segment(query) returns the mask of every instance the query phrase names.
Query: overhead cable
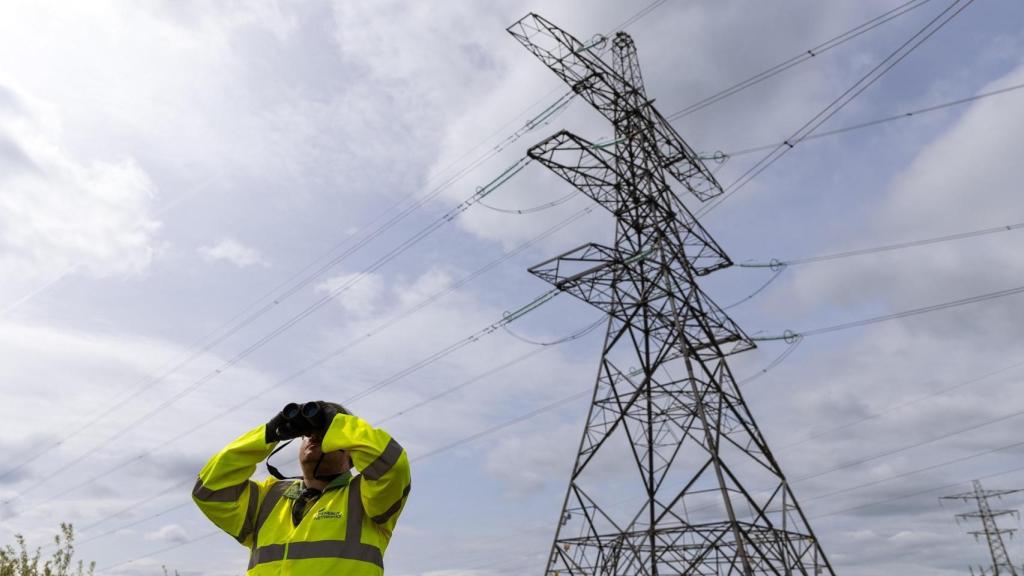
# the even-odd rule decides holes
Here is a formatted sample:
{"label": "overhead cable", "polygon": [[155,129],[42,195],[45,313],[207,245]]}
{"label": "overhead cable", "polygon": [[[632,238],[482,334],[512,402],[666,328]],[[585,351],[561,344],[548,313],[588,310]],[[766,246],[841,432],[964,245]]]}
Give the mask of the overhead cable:
{"label": "overhead cable", "polygon": [[965,381],[904,401],[889,405],[886,409],[870,413],[856,420],[834,427],[812,433],[797,441],[782,446],[778,451],[784,451],[821,437],[851,428],[898,410],[982,381],[992,377],[1024,366],[1024,361],[1018,361],[1008,366],[973,377]]}
{"label": "overhead cable", "polygon": [[[164,409],[197,390],[281,335],[386,264],[435,232],[470,208],[478,200],[493,192],[529,164],[529,159],[523,157],[461,203],[408,238],[374,261],[359,273],[303,309],[224,362],[219,366],[161,402],[149,410],[141,413],[128,423],[120,427],[110,439],[144,422]],[[84,460],[105,446],[108,442],[102,442],[87,450],[81,451],[69,462],[62,465],[64,469]],[[39,488],[60,475],[50,475],[13,496],[5,499],[5,503]]]}
{"label": "overhead cable", "polygon": [[998,233],[1019,230],[1024,228],[1024,222],[970,231],[873,247],[858,249],[835,253],[784,260],[773,259],[767,262],[747,262],[737,263],[737,267],[750,268],[770,268],[777,271],[783,267],[800,265],[847,258],[878,253],[966,239]]}
{"label": "overhead cable", "polygon": [[1024,471],[1024,466],[1020,466],[1009,469],[981,476],[980,477],[973,473],[971,478],[966,479],[956,482],[916,491],[898,496],[875,501],[862,504],[813,516],[810,518],[820,518],[833,516],[893,502],[937,491],[946,490],[969,483],[972,479],[977,480],[983,480],[998,477],[1017,472]]}
{"label": "overhead cable", "polygon": [[547,341],[540,341],[524,337],[514,332],[506,325],[503,326],[504,331],[514,338],[527,344],[542,347],[546,347],[558,345],[566,342],[578,339],[590,333],[597,328],[607,323],[606,315],[602,314],[597,320],[578,330],[568,335],[555,340]]}
{"label": "overhead cable", "polygon": [[[802,139],[803,142],[841,134],[912,117],[940,110],[1015,91],[1024,88],[1024,83],[1011,86],[940,104],[918,109],[903,113],[843,127],[827,131],[817,132]],[[720,153],[723,157],[728,158],[739,156],[755,152],[765,151],[785,144],[785,141]]]}
{"label": "overhead cable", "polygon": [[[466,388],[552,348],[550,347],[538,346],[524,354],[483,372],[459,384],[416,402],[389,416],[374,421],[380,424],[409,413],[455,392]],[[87,531],[104,522],[165,495],[173,490],[179,489],[186,483],[193,483],[193,479],[189,478],[161,490],[120,510],[106,516],[85,526],[81,531]],[[119,465],[111,467],[100,474],[81,481],[77,487],[89,485],[104,477],[110,476],[126,465],[142,459],[146,453],[142,453]],[[188,503],[177,505],[139,521],[128,524],[81,541],[83,543],[114,533],[123,529],[183,507]],[[212,419],[162,444],[160,448],[165,448],[218,419]],[[27,510],[22,510],[19,515],[63,495],[71,491],[68,490]],[[238,409],[241,405],[236,405],[226,409],[227,413]]]}
{"label": "overhead cable", "polygon": [[[457,341],[400,370],[388,377],[379,381],[342,402],[348,406],[394,383],[495,332],[502,326],[515,321],[532,312],[559,294],[558,289],[551,289],[498,320],[465,338]],[[7,516],[7,520],[18,517],[41,506],[54,501],[70,493],[115,473],[125,466],[149,458],[151,452],[142,452],[115,466],[110,467],[92,477],[80,480],[65,490],[53,492],[45,499],[34,503]],[[171,443],[175,442],[196,431],[198,427],[194,427],[187,432],[178,434],[175,438],[162,444],[164,447]],[[9,503],[14,500],[12,496],[3,503]],[[141,422],[141,417],[136,423]]]}
{"label": "overhead cable", "polygon": [[762,292],[780,276],[784,270],[784,267],[778,267],[768,279],[755,290],[751,293],[739,300],[722,307],[722,311],[731,309],[747,302],[759,295]]}
{"label": "overhead cable", "polygon": [[481,206],[496,212],[519,215],[528,215],[533,214],[559,206],[569,201],[578,195],[578,191],[573,191],[555,200],[531,207],[518,209],[495,207],[481,200],[477,203]]}
{"label": "overhead cable", "polygon": [[687,116],[732,95],[769,79],[791,68],[820,55],[907,13],[926,4],[929,0],[911,0],[809,49],[803,51],[799,54],[723,90],[685,107],[678,111],[669,115],[667,119],[671,121]]}
{"label": "overhead cable", "polygon": [[796,336],[807,337],[861,327],[877,323],[919,315],[985,301],[1016,295],[1024,292],[1024,285],[1012,288],[959,299],[923,307],[906,310],[900,312],[888,314],[802,331],[789,331],[783,335],[775,336],[753,337],[752,340],[758,341],[788,340]]}
{"label": "overhead cable", "polygon": [[954,0],[953,2],[835,99],[799,128],[788,138],[744,172],[726,188],[725,192],[710,203],[703,206],[695,215],[699,218],[714,210],[753,179],[781,158],[790,150],[845,107],[869,87],[879,80],[889,71],[974,2],[974,0]]}
{"label": "overhead cable", "polygon": [[944,433],[940,435],[894,448],[888,449],[868,456],[845,462],[836,466],[810,474],[793,479],[792,483],[802,482],[843,470],[914,449],[934,443],[1019,417],[1024,415],[1024,410],[1018,410],[1013,412],[968,426]]}
{"label": "overhead cable", "polygon": [[[230,413],[241,408],[269,392],[300,377],[315,368],[339,356],[359,343],[370,339],[386,328],[434,303],[442,297],[482,275],[508,259],[540,241],[563,229],[593,211],[594,206],[588,206],[523,243],[444,289],[434,293],[407,310],[381,323],[374,328],[276,382],[255,392],[227,409]],[[21,515],[42,505],[48,503],[77,489],[86,486],[138,461],[148,453],[143,452],[108,468],[106,472],[79,482],[67,490],[53,494],[47,499],[20,511],[17,515]],[[220,417],[215,417],[191,426],[188,430],[160,443],[159,447],[164,448],[189,436],[218,421]],[[415,370],[406,370],[402,377],[412,374]],[[417,369],[425,367],[430,363],[420,363]],[[389,381],[395,381],[393,376]]]}
{"label": "overhead cable", "polygon": [[[496,148],[464,170],[447,179],[424,196],[401,210],[354,244],[335,256],[330,256],[349,244],[354,238],[347,238],[256,299],[227,321],[191,345],[180,359],[159,372],[157,376],[142,378],[131,391],[118,394],[117,398],[105,403],[103,408],[56,440],[22,459],[17,465],[0,473],[0,480],[18,471],[91,427],[118,409],[132,402],[138,397],[249,325],[313,282],[328,270],[355,253],[406,218],[500,150]],[[481,199],[503,183],[528,162],[522,159],[498,178],[507,177],[499,182],[494,180],[486,186],[479,188],[471,198]],[[560,99],[561,104],[554,109],[550,107],[526,123],[531,127],[541,118],[547,118],[568,104]],[[411,196],[407,196],[381,213],[370,222],[371,227]],[[456,209],[465,209],[461,203]],[[522,131],[527,134],[532,128]],[[522,135],[517,132],[516,139]]]}
{"label": "overhead cable", "polygon": [[388,386],[412,373],[488,336],[498,330],[504,325],[513,322],[535,310],[562,292],[557,289],[552,288],[531,301],[489,325],[466,337],[456,341],[382,380],[358,392],[341,402],[345,405],[350,405]]}

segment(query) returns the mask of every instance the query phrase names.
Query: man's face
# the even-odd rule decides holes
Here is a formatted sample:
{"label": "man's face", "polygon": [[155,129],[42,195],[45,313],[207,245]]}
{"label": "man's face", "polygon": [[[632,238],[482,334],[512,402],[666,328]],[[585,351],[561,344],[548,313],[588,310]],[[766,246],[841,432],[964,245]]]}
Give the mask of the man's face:
{"label": "man's face", "polygon": [[317,471],[317,476],[340,473],[348,469],[349,465],[347,453],[340,451],[336,451],[328,453],[324,455],[321,449],[321,439],[313,437],[303,437],[299,450],[299,462],[303,469],[315,467],[323,454],[323,459]]}

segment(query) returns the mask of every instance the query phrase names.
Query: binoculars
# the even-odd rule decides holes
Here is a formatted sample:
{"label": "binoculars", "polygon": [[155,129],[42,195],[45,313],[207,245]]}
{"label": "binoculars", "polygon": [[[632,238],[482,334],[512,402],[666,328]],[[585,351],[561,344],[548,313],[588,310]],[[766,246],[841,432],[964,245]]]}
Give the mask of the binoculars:
{"label": "binoculars", "polygon": [[310,401],[300,405],[296,403],[290,403],[285,406],[282,412],[286,420],[294,422],[305,419],[312,423],[316,417],[320,414],[320,407],[318,403],[314,401]]}

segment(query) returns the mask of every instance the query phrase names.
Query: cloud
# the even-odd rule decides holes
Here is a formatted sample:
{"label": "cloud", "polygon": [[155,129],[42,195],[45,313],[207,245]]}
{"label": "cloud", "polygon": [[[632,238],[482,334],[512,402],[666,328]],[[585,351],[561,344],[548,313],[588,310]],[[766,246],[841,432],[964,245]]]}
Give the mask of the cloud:
{"label": "cloud", "polygon": [[[1018,184],[1024,176],[1024,166],[1015,160],[1016,136],[1024,127],[1024,115],[1012,99],[990,99],[971,105],[951,126],[921,150],[904,169],[900,170],[878,201],[876,214],[862,238],[861,245],[916,239],[1015,223],[1020,219],[1011,210],[1018,200]],[[788,280],[792,289],[788,293],[805,312],[840,305],[849,312],[897,311],[1018,286],[1024,265],[1019,257],[1022,236],[1016,231],[967,240],[795,269]],[[1013,338],[1020,335],[1021,315],[1020,299],[1012,297],[921,317],[909,323],[920,335],[924,330],[936,335],[969,332]],[[986,91],[1024,81],[1024,67],[1020,67],[977,91]]]}
{"label": "cloud", "polygon": [[145,535],[145,540],[163,541],[175,543],[185,542],[189,540],[189,533],[181,526],[177,524],[169,524],[150,532]]}
{"label": "cloud", "polygon": [[270,263],[257,250],[231,238],[225,238],[210,246],[203,246],[198,249],[199,253],[208,261],[212,262],[219,261],[227,262],[239,268],[246,268],[254,266],[269,267]]}
{"label": "cloud", "polygon": [[45,111],[48,106],[6,86],[0,87],[0,155],[0,183],[5,191],[0,202],[0,268],[5,276],[22,280],[63,273],[73,268],[98,278],[114,275],[138,275],[148,269],[155,255],[155,236],[160,227],[153,210],[156,188],[146,171],[133,159],[81,160],[64,146],[57,118]]}
{"label": "cloud", "polygon": [[340,291],[335,298],[335,302],[348,313],[358,316],[368,316],[374,314],[376,306],[384,295],[386,288],[383,278],[376,274],[350,273],[332,276],[316,285],[315,291],[324,294],[328,294]]}

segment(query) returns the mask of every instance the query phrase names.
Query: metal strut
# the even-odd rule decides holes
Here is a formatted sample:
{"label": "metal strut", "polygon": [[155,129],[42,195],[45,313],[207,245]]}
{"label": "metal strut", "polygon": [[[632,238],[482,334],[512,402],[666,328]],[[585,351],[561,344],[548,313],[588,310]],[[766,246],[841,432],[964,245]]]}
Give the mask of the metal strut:
{"label": "metal strut", "polygon": [[733,263],[674,192],[669,177],[702,202],[721,194],[722,189],[698,156],[661,115],[646,94],[633,40],[620,32],[612,40],[610,65],[599,56],[596,44],[585,44],[538,15],[528,14],[508,31],[614,125],[615,140],[597,145],[566,131],[559,132],[531,148],[528,154],[615,215],[615,246],[590,243],[530,268],[535,275],[607,313],[608,325],[592,400],[546,569],[548,576],[765,575],[833,575],[833,570],[745,403],[725,357],[754,347],[752,340],[698,287],[696,279]]}

